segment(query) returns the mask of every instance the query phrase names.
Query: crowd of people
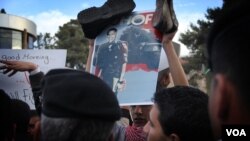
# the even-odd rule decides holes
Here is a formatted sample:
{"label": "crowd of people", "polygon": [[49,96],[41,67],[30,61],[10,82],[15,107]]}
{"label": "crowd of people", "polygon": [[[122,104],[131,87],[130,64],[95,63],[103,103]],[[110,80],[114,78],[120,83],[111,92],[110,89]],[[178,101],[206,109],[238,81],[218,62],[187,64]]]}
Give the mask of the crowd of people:
{"label": "crowd of people", "polygon": [[[223,125],[250,125],[250,97],[248,94],[248,82],[249,78],[248,74],[249,70],[247,58],[248,48],[248,35],[250,30],[247,25],[250,20],[250,16],[248,15],[250,3],[246,0],[225,0],[219,17],[215,20],[208,36],[206,48],[208,65],[212,74],[211,92],[209,95],[196,88],[190,87],[182,67],[173,47],[172,40],[176,32],[178,24],[173,9],[172,0],[156,0],[157,8],[154,17],[155,28],[159,30],[162,34],[162,44],[169,63],[169,71],[163,75],[161,77],[153,98],[154,105],[132,105],[128,107],[120,107],[116,96],[113,90],[113,83],[111,79],[109,85],[100,78],[89,73],[90,69],[90,64],[94,48],[93,39],[106,27],[99,27],[98,32],[94,29],[91,30],[91,25],[95,26],[101,23],[108,25],[108,21],[112,23],[121,17],[131,12],[135,6],[133,0],[108,0],[102,7],[98,8],[94,7],[81,11],[78,15],[78,19],[81,24],[86,37],[90,37],[89,44],[89,54],[86,66],[86,71],[75,70],[71,69],[54,69],[45,74],[42,72],[36,64],[29,62],[0,60],[4,65],[0,67],[4,74],[11,76],[18,72],[28,71],[34,99],[36,110],[31,112],[28,105],[24,102],[20,100],[12,99],[6,94],[4,90],[0,90],[0,141],[7,141],[122,141],[201,141],[199,140],[211,141],[222,140]],[[174,87],[169,88],[169,73],[171,74]],[[99,15],[98,9],[108,12],[109,16]],[[167,22],[164,26],[171,26],[163,29],[159,22]],[[164,8],[168,9],[169,14],[164,14]],[[123,59],[123,65],[126,61],[122,53],[121,55]],[[97,16],[89,19],[92,14],[97,14]],[[129,3],[126,7],[120,3]],[[117,76],[117,82],[122,76]],[[125,118],[129,120],[121,121]],[[118,68],[122,69],[122,65]]]}

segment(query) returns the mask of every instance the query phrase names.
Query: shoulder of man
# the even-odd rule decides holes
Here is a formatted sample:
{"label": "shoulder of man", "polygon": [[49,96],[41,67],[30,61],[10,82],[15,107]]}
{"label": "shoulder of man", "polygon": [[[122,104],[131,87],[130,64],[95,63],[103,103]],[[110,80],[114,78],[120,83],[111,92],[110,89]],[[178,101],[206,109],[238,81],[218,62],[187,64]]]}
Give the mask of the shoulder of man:
{"label": "shoulder of man", "polygon": [[104,44],[99,45],[98,49],[99,51],[104,49],[108,47],[108,43],[102,43]]}
{"label": "shoulder of man", "polygon": [[114,141],[125,141],[125,137],[126,127],[119,125],[116,123],[115,123],[113,128],[112,131],[114,137]]}
{"label": "shoulder of man", "polygon": [[123,47],[122,40],[121,42],[120,40],[115,43],[118,45],[119,49],[122,49]]}
{"label": "shoulder of man", "polygon": [[117,44],[122,46],[122,42],[123,41],[119,40],[118,39]]}
{"label": "shoulder of man", "polygon": [[100,47],[103,47],[108,45],[110,43],[107,42],[102,44],[101,43]]}

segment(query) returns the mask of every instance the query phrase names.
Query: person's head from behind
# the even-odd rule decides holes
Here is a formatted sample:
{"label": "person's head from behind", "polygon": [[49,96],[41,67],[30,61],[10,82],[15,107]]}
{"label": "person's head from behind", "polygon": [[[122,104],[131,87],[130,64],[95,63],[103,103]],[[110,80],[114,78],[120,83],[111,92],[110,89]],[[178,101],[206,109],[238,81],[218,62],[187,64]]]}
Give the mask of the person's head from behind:
{"label": "person's head from behind", "polygon": [[146,126],[144,125],[148,122],[149,118],[149,113],[152,106],[153,105],[132,105],[134,106],[130,106],[130,113],[133,123],[133,125],[137,127],[141,127]]}
{"label": "person's head from behind", "polygon": [[211,94],[209,102],[209,108],[211,120],[213,124],[214,133],[216,138],[220,137],[221,125],[226,124],[250,124],[250,106],[249,83],[249,74],[250,70],[249,63],[249,46],[250,48],[249,40],[250,28],[248,25],[250,21],[249,11],[250,2],[246,0],[241,0],[239,1],[235,1],[235,3],[230,3],[231,1],[227,1],[228,3],[224,5],[223,10],[220,15],[215,21],[210,32],[208,39],[207,49],[208,53],[208,63],[213,77],[211,87]]}
{"label": "person's head from behind", "polygon": [[43,80],[43,106],[41,122],[42,132],[41,130],[43,140],[50,141],[82,141],[80,140],[89,141],[106,141],[110,138],[111,134],[111,129],[113,128],[114,122],[120,118],[120,108],[117,100],[115,95],[106,83],[99,78],[95,76],[85,72],[73,70],[65,69],[56,69],[48,72],[45,76]]}
{"label": "person's head from behind", "polygon": [[172,141],[170,140],[179,141],[197,141],[201,140],[212,141],[212,130],[210,124],[208,112],[208,96],[200,90],[191,87],[185,86],[175,86],[175,87],[163,89],[155,93],[154,98],[154,104],[151,110],[150,115],[150,122],[144,127],[144,131],[148,133],[148,141]]}
{"label": "person's head from behind", "polygon": [[114,42],[116,38],[117,33],[117,29],[115,28],[110,28],[107,32],[107,37],[109,42]]}
{"label": "person's head from behind", "polygon": [[31,110],[30,112],[30,116],[28,128],[28,132],[31,138],[35,138],[34,137],[36,133],[35,128],[36,123],[40,121],[40,117],[39,116],[35,110]]}
{"label": "person's head from behind", "polygon": [[13,122],[15,126],[15,140],[18,141],[27,140],[28,138],[28,127],[30,115],[30,108],[28,104],[20,100],[16,99],[12,99],[11,103],[12,107],[12,112]]}
{"label": "person's head from behind", "polygon": [[12,140],[13,123],[12,122],[11,117],[12,119],[11,112],[11,100],[9,96],[1,89],[0,90],[0,140],[3,141],[8,141]]}

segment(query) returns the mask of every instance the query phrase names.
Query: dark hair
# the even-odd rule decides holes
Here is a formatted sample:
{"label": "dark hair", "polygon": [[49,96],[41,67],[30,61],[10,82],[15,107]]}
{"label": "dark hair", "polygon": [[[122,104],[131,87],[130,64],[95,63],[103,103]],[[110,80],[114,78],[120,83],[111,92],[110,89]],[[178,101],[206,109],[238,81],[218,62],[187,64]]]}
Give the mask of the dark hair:
{"label": "dark hair", "polygon": [[166,88],[159,91],[155,93],[154,97],[154,101],[159,110],[159,118],[160,124],[163,130],[164,134],[169,135],[173,133],[177,134],[181,140],[188,141],[196,141],[203,140],[209,141],[213,140],[212,131],[208,113],[208,96],[204,93],[198,89],[186,86],[176,86],[172,88]]}
{"label": "dark hair", "polygon": [[104,121],[97,119],[90,119],[80,118],[82,119],[74,118],[54,118],[48,117],[42,114],[42,139],[48,141],[108,141],[109,138],[115,121]]}
{"label": "dark hair", "polygon": [[1,141],[4,140],[11,140],[11,139],[13,132],[12,134],[13,128],[12,130],[11,108],[11,100],[9,96],[1,89],[0,90],[0,139]]}
{"label": "dark hair", "polygon": [[16,133],[15,140],[18,141],[27,140],[28,138],[28,134],[27,134],[29,122],[30,116],[30,109],[28,104],[20,100],[16,99],[12,99],[11,103],[12,109],[12,113],[13,121],[16,125]]}
{"label": "dark hair", "polygon": [[248,26],[250,19],[249,12],[250,2],[247,0],[240,0],[238,1],[228,1],[224,6],[219,16],[215,21],[211,29],[210,33],[208,37],[207,47],[208,59],[208,63],[211,70],[213,74],[219,73],[224,74],[227,78],[229,80],[234,84],[239,93],[240,98],[250,110],[250,95],[248,94],[249,90],[248,81],[249,83],[249,71],[250,73],[249,64],[249,42],[250,26]]}
{"label": "dark hair", "polygon": [[115,28],[111,28],[107,31],[107,35],[109,35],[109,32],[112,31],[117,32],[117,29]]}
{"label": "dark hair", "polygon": [[39,116],[36,110],[32,109],[30,111],[30,118],[33,117]]}

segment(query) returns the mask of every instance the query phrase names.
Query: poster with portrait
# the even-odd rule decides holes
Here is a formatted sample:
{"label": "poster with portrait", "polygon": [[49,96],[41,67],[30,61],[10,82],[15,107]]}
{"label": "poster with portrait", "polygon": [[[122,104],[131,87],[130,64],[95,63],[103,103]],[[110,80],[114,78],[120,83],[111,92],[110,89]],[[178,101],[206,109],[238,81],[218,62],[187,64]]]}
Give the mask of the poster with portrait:
{"label": "poster with portrait", "polygon": [[[50,69],[57,68],[63,68],[65,67],[66,59],[66,55],[67,51],[65,50],[33,50],[29,49],[25,50],[0,49],[0,58],[1,60],[20,61],[32,62],[38,65],[39,67],[42,72],[47,73]],[[34,101],[33,97],[30,83],[29,78],[29,73],[27,72],[18,72],[14,75],[10,77],[4,74],[3,73],[4,70],[0,70],[0,89],[3,89],[11,98],[23,100],[25,102],[29,105],[31,109],[35,109]],[[0,64],[0,66],[5,64]]]}
{"label": "poster with portrait", "polygon": [[152,26],[151,21],[152,23],[153,12],[136,12],[128,16],[123,18],[118,24],[107,27],[95,40],[94,49],[94,53],[92,57],[91,68],[91,72],[104,80],[112,89],[117,97],[119,101],[120,105],[141,105],[152,104],[152,100],[151,100],[156,89],[156,85],[159,67],[159,63],[162,46],[160,39],[160,35]]}

